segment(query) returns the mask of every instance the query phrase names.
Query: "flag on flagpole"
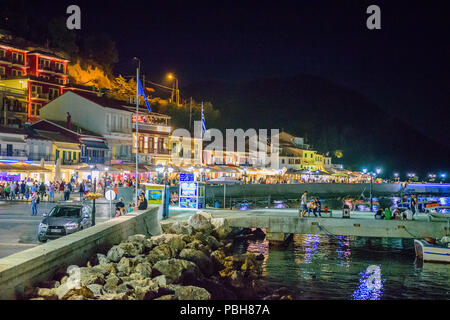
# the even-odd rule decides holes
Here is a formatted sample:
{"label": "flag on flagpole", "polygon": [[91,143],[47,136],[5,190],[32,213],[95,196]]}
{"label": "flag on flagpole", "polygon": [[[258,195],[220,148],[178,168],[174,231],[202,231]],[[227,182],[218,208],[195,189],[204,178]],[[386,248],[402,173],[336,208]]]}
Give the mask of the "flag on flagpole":
{"label": "flag on flagpole", "polygon": [[203,101],[202,104],[202,115],[201,113],[202,121],[202,138],[206,130],[206,127],[204,114],[203,107]]}
{"label": "flag on flagpole", "polygon": [[140,80],[139,78],[138,81],[138,95],[139,95],[143,96],[147,107],[148,111],[151,112],[151,108],[146,96]]}

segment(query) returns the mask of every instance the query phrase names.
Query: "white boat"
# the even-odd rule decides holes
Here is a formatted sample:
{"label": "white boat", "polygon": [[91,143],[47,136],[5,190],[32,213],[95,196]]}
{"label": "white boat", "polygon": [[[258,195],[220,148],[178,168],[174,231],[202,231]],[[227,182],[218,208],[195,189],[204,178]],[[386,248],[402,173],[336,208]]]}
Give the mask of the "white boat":
{"label": "white boat", "polygon": [[426,213],[431,216],[437,218],[443,218],[450,219],[450,206],[448,205],[442,205],[438,206],[435,206],[427,209]]}
{"label": "white boat", "polygon": [[450,243],[443,245],[431,244],[424,240],[414,239],[415,248],[416,256],[420,258],[425,262],[431,262],[450,263]]}

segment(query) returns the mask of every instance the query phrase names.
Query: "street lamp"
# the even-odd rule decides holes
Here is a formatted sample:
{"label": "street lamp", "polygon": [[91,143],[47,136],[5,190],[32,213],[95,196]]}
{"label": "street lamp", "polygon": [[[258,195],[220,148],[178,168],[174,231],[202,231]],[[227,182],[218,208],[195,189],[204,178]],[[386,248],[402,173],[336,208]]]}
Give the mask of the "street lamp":
{"label": "street lamp", "polygon": [[[96,193],[96,184],[97,178],[99,174],[99,169],[98,169],[95,164],[94,166],[90,166],[91,168],[91,177],[94,184],[94,193]],[[92,226],[95,226],[96,207],[95,202],[95,198],[91,199],[93,200],[92,219]],[[94,176],[95,173],[95,178]]]}
{"label": "street lamp", "polygon": [[394,173],[395,181],[396,179],[398,183],[399,181],[399,174],[398,173]]}
{"label": "street lamp", "polygon": [[109,169],[108,167],[105,167],[104,178],[103,194],[104,197],[106,192],[107,177],[107,173]]}
{"label": "street lamp", "polygon": [[176,81],[174,83],[175,87],[172,90],[171,101],[173,101],[173,96],[175,92],[176,96],[176,101],[177,107],[179,104],[179,96],[178,82],[178,78],[172,73],[170,73],[167,75],[168,79]]}
{"label": "street lamp", "polygon": [[135,57],[133,59],[138,61],[138,64],[136,78],[136,84],[137,88],[136,93],[136,117],[135,124],[136,128],[135,133],[135,137],[136,141],[135,146],[136,150],[135,151],[136,160],[135,167],[135,191],[136,203],[137,205],[138,199],[138,187],[139,183],[138,172],[138,160],[139,154],[138,143],[139,137],[138,133],[139,121],[139,93],[138,86],[140,71],[141,62],[139,58]]}
{"label": "street lamp", "polygon": [[375,172],[368,172],[367,168],[363,168],[363,172],[364,174],[368,174],[370,177],[370,211],[373,212],[373,204],[372,189],[373,177],[375,177],[381,173],[381,168],[376,168]]}

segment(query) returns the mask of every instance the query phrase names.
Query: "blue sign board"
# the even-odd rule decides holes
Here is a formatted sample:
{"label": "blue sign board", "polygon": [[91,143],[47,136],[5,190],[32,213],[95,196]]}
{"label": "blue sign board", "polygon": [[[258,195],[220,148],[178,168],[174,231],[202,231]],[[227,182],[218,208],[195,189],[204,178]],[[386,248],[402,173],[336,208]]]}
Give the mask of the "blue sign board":
{"label": "blue sign board", "polygon": [[194,174],[192,173],[181,173],[180,176],[180,182],[193,182],[194,180]]}

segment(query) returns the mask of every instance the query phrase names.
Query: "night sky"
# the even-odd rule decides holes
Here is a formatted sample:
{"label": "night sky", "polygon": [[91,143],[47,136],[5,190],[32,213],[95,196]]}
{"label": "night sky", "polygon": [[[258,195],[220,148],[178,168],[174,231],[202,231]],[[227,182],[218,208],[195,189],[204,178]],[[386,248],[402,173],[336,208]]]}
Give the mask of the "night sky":
{"label": "night sky", "polygon": [[[449,121],[450,22],[447,1],[346,1],[342,0],[326,1],[322,0],[294,1],[242,1],[218,0],[201,2],[193,1],[37,1],[53,4],[45,9],[63,15],[68,4],[78,4],[82,9],[82,34],[97,32],[107,32],[116,41],[120,60],[115,69],[116,73],[131,75],[135,73],[132,59],[135,55],[142,60],[142,69],[148,80],[163,83],[167,72],[175,72],[178,76],[181,87],[200,81],[213,80],[240,82],[271,77],[284,77],[302,74],[320,76],[359,92],[384,109],[402,118],[439,142],[450,146]],[[381,30],[367,30],[366,25],[366,9],[372,3],[381,7]]]}

